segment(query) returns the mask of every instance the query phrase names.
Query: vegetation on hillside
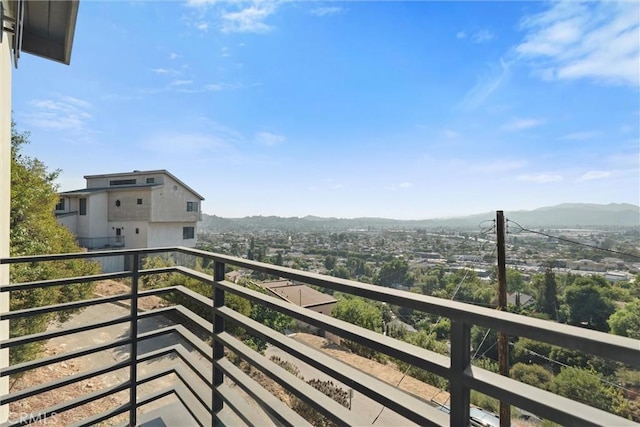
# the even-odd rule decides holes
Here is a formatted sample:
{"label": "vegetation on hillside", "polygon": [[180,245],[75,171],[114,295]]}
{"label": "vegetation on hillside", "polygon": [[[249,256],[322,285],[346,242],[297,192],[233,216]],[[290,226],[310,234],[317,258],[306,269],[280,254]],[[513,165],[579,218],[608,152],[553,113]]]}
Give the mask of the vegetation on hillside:
{"label": "vegetation on hillside", "polygon": [[[19,132],[12,122],[11,155],[11,199],[10,222],[10,253],[12,257],[21,256],[81,252],[72,233],[57,222],[54,213],[54,208],[58,201],[57,189],[54,183],[59,171],[51,171],[39,160],[25,155],[22,150],[29,141],[29,133]],[[12,265],[10,269],[10,282],[15,283],[69,277],[84,276],[99,273],[99,267],[96,263],[80,260],[62,261]],[[10,307],[12,311],[40,306],[50,305],[88,298],[93,294],[93,283],[76,284],[12,292],[10,298]],[[51,320],[63,320],[72,313],[63,311],[56,314],[45,314],[22,319],[11,319],[10,324],[10,335],[13,337],[43,332]],[[10,353],[11,363],[14,364],[35,358],[43,344],[38,342],[12,348]]]}

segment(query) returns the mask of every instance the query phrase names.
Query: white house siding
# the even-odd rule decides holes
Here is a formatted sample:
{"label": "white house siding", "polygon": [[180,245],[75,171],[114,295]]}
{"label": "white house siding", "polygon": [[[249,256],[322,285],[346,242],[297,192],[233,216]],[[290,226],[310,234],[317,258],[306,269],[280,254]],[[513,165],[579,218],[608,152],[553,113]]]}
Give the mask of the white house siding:
{"label": "white house siding", "polygon": [[[151,208],[151,200],[149,188],[136,188],[134,189],[110,190],[108,193],[108,210],[106,205],[104,210],[109,212],[108,221],[149,221]],[[140,204],[136,204],[139,199],[143,202]],[[118,201],[121,206],[116,206]]]}
{"label": "white house siding", "polygon": [[[179,183],[167,176],[164,185],[153,189],[151,202],[154,207],[150,220],[154,222],[175,221],[176,218],[180,218],[186,221],[190,221],[197,222],[200,217],[200,199],[190,191]],[[197,202],[197,207],[195,212],[187,212],[187,202]]]}
{"label": "white house siding", "polygon": [[[161,223],[149,223],[148,242],[148,247],[179,246],[195,247],[196,243],[195,228],[197,223],[174,223],[165,222]],[[183,239],[183,227],[194,227],[194,239]]]}
{"label": "white house siding", "polygon": [[93,193],[88,199],[87,204],[87,218],[89,218],[89,223],[88,234],[78,234],[82,237],[106,237],[111,235],[107,220],[107,202],[108,198],[106,192]]}
{"label": "white house siding", "polygon": [[77,213],[72,215],[66,216],[58,217],[58,222],[67,228],[71,232],[76,235],[77,235],[77,228],[78,218]]}
{"label": "white house siding", "polygon": [[164,180],[165,175],[161,173],[146,173],[142,174],[138,173],[133,173],[129,174],[123,173],[116,176],[104,176],[93,178],[87,178],[87,188],[118,188],[118,186],[113,186],[109,183],[114,180],[131,179],[136,179],[136,185],[142,185],[147,184],[147,178],[154,178],[154,184],[162,184]]}
{"label": "white house siding", "polygon": [[[11,86],[12,70],[10,45],[12,37],[1,28],[3,32],[0,47],[0,257],[8,257],[10,253],[9,248],[10,222],[10,198],[11,132]],[[9,292],[3,292],[0,297],[0,311],[4,313],[9,311]],[[5,340],[9,338],[9,320],[0,321],[0,340]],[[0,368],[9,367],[9,349],[0,349]],[[9,265],[0,265],[0,283],[9,283]],[[8,394],[9,388],[9,377],[5,376],[0,379],[0,395],[4,396]],[[9,416],[9,404],[0,406],[0,422],[6,421]]]}
{"label": "white house siding", "polygon": [[[115,229],[120,227],[122,235],[124,238],[125,247],[128,249],[144,248],[150,246],[147,244],[148,226],[147,222],[141,221],[116,221],[109,223],[111,230],[108,235],[112,236],[116,235]],[[137,229],[138,233],[135,233]]]}

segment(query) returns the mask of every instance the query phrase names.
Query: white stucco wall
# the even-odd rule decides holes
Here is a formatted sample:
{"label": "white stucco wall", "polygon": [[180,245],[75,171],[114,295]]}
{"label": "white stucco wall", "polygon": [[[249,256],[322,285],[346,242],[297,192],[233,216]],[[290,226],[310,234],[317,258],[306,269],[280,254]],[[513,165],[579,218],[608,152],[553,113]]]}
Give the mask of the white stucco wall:
{"label": "white stucco wall", "polygon": [[[151,220],[153,222],[198,221],[200,216],[199,212],[201,200],[179,183],[169,177],[165,177],[165,182],[163,186],[153,189],[151,199],[152,203]],[[196,202],[198,206],[196,212],[187,212],[187,202]]]}
{"label": "white stucco wall", "polygon": [[[151,205],[151,190],[148,188],[121,190],[110,190],[108,193],[108,210],[108,221],[148,221],[150,217]],[[137,200],[141,200],[141,204],[137,204]],[[119,201],[119,206],[115,203]]]}
{"label": "white stucco wall", "polygon": [[109,232],[109,227],[107,221],[107,210],[108,196],[106,192],[92,194],[88,199],[87,204],[88,232],[88,234],[82,237],[105,237],[111,235]]}
{"label": "white stucco wall", "polygon": [[[9,42],[9,34],[4,32],[0,46],[0,257],[9,257],[10,221],[10,176],[11,154],[10,150],[11,142],[11,83],[12,73],[11,54]],[[2,293],[0,297],[0,312],[9,312],[9,293]],[[9,339],[9,320],[0,322],[0,340]],[[9,265],[0,265],[0,283],[9,283]],[[1,349],[0,354],[0,368],[9,367],[9,356],[8,349]],[[8,395],[9,377],[0,378],[0,395]],[[9,413],[8,405],[3,405],[0,409],[0,422],[8,421]]]}
{"label": "white stucco wall", "polygon": [[[147,244],[148,228],[147,222],[141,221],[113,221],[108,223],[109,229],[108,233],[104,236],[115,236],[117,227],[121,229],[121,234],[124,238],[125,248],[128,249],[144,248],[150,246]],[[138,233],[135,232],[137,228]]]}
{"label": "white stucco wall", "polygon": [[[196,223],[172,223],[165,222],[161,223],[149,223],[148,238],[148,247],[179,246],[195,247],[196,243],[196,237],[197,229],[195,229]],[[194,227],[194,239],[183,239],[183,227],[188,227],[190,226]]]}

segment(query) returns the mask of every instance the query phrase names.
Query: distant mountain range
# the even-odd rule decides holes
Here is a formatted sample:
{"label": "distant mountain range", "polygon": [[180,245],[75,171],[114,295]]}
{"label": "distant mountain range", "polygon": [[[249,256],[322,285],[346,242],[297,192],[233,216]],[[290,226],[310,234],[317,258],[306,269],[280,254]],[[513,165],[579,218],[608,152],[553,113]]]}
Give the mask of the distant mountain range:
{"label": "distant mountain range", "polygon": [[[380,218],[326,218],[311,216],[299,217],[253,216],[241,218],[226,218],[204,214],[198,230],[211,232],[277,230],[290,231],[334,231],[352,229],[414,229],[418,228],[435,229],[478,229],[480,222],[495,219],[495,211],[486,213],[452,218],[439,218],[423,220],[399,220]],[[540,208],[529,211],[505,211],[505,217],[520,224],[526,228],[540,228],[631,227],[640,226],[640,207],[632,204],[590,204],[574,203]]]}

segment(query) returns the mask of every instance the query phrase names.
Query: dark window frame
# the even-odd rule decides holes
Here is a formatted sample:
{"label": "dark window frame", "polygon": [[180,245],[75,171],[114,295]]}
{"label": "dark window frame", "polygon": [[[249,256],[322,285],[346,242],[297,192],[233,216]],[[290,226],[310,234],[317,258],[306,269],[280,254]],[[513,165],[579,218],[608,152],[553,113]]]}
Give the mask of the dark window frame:
{"label": "dark window frame", "polygon": [[188,201],[186,203],[186,211],[189,212],[198,212],[198,202]]}
{"label": "dark window frame", "polygon": [[189,227],[183,227],[183,240],[194,239],[195,237],[195,227],[191,226]]}
{"label": "dark window frame", "polygon": [[79,198],[79,215],[84,216],[88,215],[87,214],[87,198]]}

